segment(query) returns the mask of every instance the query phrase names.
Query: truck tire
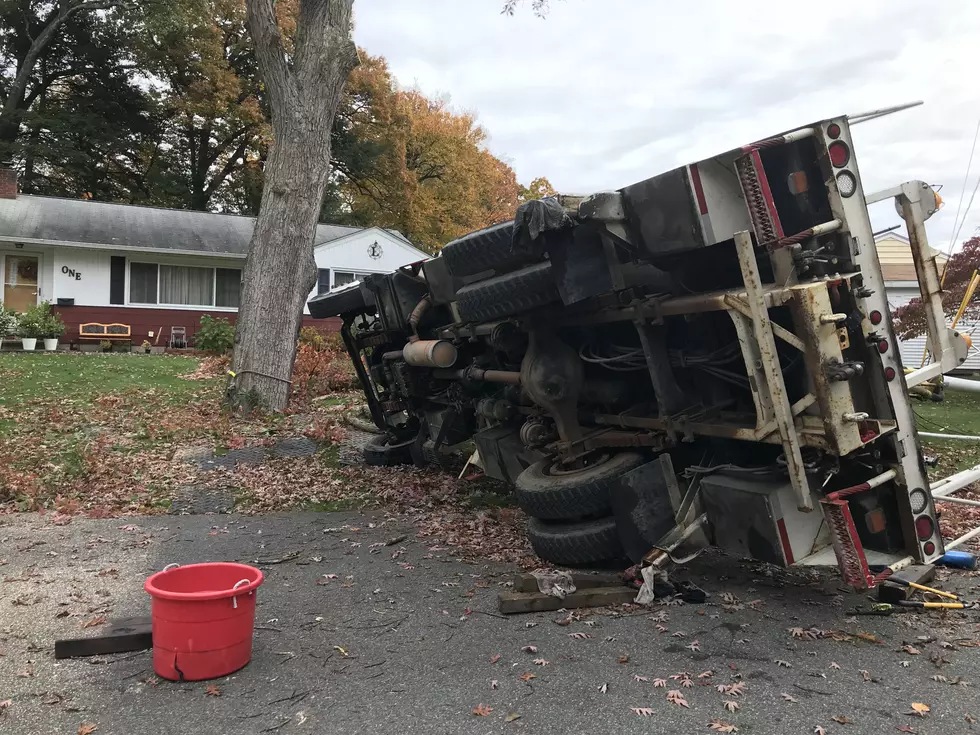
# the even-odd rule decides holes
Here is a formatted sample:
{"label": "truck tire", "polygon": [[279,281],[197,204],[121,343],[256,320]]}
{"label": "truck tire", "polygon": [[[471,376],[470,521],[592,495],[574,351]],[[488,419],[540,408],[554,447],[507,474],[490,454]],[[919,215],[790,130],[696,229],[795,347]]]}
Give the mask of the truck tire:
{"label": "truck tire", "polygon": [[511,253],[513,221],[509,221],[470,233],[446,245],[442,250],[441,255],[450,274],[457,277],[464,277],[491,270],[499,272],[522,262],[522,258]]}
{"label": "truck tire", "polygon": [[619,539],[615,520],[611,515],[600,519],[571,523],[550,523],[532,518],[528,527],[528,536],[535,553],[541,558],[556,565],[567,566],[585,566],[619,559],[624,555]]}
{"label": "truck tire", "polygon": [[545,459],[530,466],[517,478],[515,494],[517,503],[529,516],[543,520],[565,520],[609,514],[611,507],[610,490],[624,474],[641,465],[645,460],[641,454],[632,451],[603,455],[593,464],[575,472],[556,472],[553,459]]}
{"label": "truck tire", "polygon": [[392,444],[386,435],[373,436],[364,447],[362,453],[366,464],[370,466],[385,467],[413,464],[411,449],[415,439]]}
{"label": "truck tire", "polygon": [[560,297],[552,275],[550,262],[536,264],[463,287],[457,293],[457,307],[461,320],[469,322],[484,322],[521,313],[558,301]]}

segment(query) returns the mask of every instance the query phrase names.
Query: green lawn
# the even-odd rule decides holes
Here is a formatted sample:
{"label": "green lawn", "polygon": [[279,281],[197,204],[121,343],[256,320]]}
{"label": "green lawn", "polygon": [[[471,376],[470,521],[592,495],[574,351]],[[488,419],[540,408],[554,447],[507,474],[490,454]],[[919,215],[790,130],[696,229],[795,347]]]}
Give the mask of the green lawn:
{"label": "green lawn", "polygon": [[180,378],[195,369],[198,361],[192,358],[158,355],[107,353],[44,353],[0,352],[0,406],[13,408],[33,399],[54,397],[65,401],[88,403],[100,395],[135,389],[159,389],[170,393],[176,399],[199,388],[199,384]]}
{"label": "green lawn", "polygon": [[[913,408],[917,417],[917,429],[923,432],[957,434],[980,436],[980,394],[946,389],[945,400],[939,403],[913,400]],[[934,469],[935,476],[945,476],[953,472],[980,464],[980,443],[957,440],[946,440],[922,437],[921,442],[926,455],[933,454],[939,456],[939,463]]]}

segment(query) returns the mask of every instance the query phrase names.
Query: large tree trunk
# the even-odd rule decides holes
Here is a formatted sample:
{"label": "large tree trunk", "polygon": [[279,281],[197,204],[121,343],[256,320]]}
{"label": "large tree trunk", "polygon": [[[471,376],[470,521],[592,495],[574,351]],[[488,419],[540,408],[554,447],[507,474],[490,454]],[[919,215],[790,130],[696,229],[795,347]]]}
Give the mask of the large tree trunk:
{"label": "large tree trunk", "polygon": [[[292,369],[305,302],[316,281],[316,268],[312,247],[315,228],[329,170],[329,142],[307,140],[311,135],[298,134],[275,142],[265,169],[265,184],[258,218],[246,265],[235,342],[236,401],[247,406],[256,403],[271,410],[282,410],[288,402]],[[317,145],[323,146],[324,156],[308,155]]]}
{"label": "large tree trunk", "polygon": [[245,269],[243,290],[236,331],[232,399],[237,405],[282,411],[288,403],[292,370],[305,301],[317,279],[312,250],[316,225],[330,171],[330,143],[333,121],[347,77],[358,61],[349,33],[353,0],[301,0],[291,64],[286,54],[276,20],[274,0],[247,0],[248,20],[270,105],[273,135],[261,203]]}

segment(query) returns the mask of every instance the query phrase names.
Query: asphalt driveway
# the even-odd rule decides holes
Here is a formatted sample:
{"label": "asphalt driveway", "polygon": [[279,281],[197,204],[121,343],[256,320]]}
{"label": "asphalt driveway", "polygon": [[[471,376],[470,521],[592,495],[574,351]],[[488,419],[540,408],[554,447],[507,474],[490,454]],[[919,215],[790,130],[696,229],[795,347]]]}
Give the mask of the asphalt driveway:
{"label": "asphalt driveway", "polygon": [[[464,564],[448,549],[417,538],[410,518],[354,513],[294,513],[268,516],[182,516],[102,520],[75,519],[61,527],[38,515],[0,517],[0,731],[21,735],[80,732],[127,735],[207,731],[211,735],[247,733],[697,733],[734,724],[738,733],[869,733],[908,732],[947,734],[974,732],[980,713],[974,683],[980,683],[980,612],[853,618],[846,611],[864,598],[843,592],[834,575],[783,572],[710,553],[684,571],[711,593],[707,604],[587,611],[565,626],[563,613],[546,613],[504,618],[496,612],[496,596],[518,570],[502,564]],[[142,580],[165,565],[208,560],[258,561],[267,575],[259,594],[253,661],[244,670],[217,682],[209,695],[206,683],[171,683],[154,677],[150,652],[61,661],[53,659],[53,640],[98,630],[82,626],[98,619],[148,614]],[[941,584],[977,597],[977,579],[957,571]],[[929,706],[925,716],[911,715],[913,702]]]}

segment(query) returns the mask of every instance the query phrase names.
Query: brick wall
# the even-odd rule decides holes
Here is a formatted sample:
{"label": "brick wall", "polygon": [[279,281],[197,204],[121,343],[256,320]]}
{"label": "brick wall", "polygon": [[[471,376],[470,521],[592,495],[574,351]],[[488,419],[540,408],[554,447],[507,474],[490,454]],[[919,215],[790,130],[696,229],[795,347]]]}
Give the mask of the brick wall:
{"label": "brick wall", "polygon": [[[68,307],[53,307],[54,311],[61,314],[67,328],[61,342],[77,342],[79,325],[88,322],[125,324],[131,327],[132,343],[139,346],[145,339],[155,345],[166,347],[169,343],[172,326],[185,327],[189,342],[193,343],[193,336],[199,328],[201,317],[206,314],[219,318],[226,318],[234,325],[238,314],[203,310],[189,310],[125,307],[72,306]],[[342,323],[340,319],[317,320],[304,315],[303,326],[312,326],[325,333],[339,331]],[[149,331],[154,331],[154,337],[149,337]]]}

